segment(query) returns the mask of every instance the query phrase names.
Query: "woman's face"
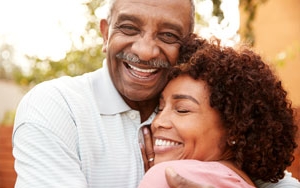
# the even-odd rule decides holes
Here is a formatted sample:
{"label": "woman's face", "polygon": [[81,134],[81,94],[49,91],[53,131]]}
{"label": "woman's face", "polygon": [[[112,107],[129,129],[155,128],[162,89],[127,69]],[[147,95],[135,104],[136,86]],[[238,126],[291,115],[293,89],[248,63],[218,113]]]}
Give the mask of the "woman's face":
{"label": "woman's face", "polygon": [[209,99],[210,93],[205,82],[201,80],[195,80],[187,75],[182,75],[170,81],[161,94],[159,106],[159,111],[151,126],[154,141],[155,163],[171,160],[186,159],[195,159],[203,161],[213,161],[220,160],[225,143],[223,140],[225,133],[218,112],[211,107],[209,103]]}

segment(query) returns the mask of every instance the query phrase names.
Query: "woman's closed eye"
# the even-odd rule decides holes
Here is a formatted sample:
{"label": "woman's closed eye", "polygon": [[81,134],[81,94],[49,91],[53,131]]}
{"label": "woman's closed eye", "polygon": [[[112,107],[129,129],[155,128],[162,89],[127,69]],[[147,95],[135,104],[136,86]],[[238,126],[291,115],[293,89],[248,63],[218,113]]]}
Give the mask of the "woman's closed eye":
{"label": "woman's closed eye", "polygon": [[179,113],[189,113],[190,111],[191,110],[183,109],[177,109],[175,110]]}

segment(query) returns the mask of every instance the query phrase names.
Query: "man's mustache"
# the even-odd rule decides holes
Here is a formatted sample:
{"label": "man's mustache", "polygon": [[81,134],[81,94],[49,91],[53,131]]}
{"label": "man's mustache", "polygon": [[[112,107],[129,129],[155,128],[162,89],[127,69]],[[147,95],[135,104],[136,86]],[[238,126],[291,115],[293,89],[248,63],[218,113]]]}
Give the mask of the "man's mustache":
{"label": "man's mustache", "polygon": [[164,60],[158,59],[157,58],[146,61],[140,60],[138,56],[134,54],[130,53],[121,52],[117,54],[116,57],[121,60],[134,63],[146,65],[157,68],[171,68],[170,63]]}

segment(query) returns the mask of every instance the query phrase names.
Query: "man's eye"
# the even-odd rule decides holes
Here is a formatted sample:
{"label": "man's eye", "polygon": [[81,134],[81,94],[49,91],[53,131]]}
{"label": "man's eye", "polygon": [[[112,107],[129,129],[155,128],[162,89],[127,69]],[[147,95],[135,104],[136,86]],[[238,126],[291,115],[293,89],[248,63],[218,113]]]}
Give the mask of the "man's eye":
{"label": "man's eye", "polygon": [[117,27],[120,31],[126,35],[132,36],[138,34],[139,32],[138,28],[135,27],[131,25],[122,25]]}
{"label": "man's eye", "polygon": [[162,33],[158,35],[158,38],[162,41],[168,44],[171,44],[180,42],[180,37],[172,33],[166,32],[167,33]]}

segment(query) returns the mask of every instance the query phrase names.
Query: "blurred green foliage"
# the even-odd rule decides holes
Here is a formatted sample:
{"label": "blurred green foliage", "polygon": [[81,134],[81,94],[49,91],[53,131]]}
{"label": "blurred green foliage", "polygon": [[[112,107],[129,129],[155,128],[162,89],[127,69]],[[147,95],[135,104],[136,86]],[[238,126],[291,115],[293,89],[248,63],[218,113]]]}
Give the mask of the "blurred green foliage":
{"label": "blurred green foliage", "polygon": [[[96,17],[96,9],[104,5],[105,1],[103,0],[91,0],[85,4],[89,11],[87,18],[86,32],[81,37],[82,44],[85,44],[87,40],[95,42],[89,46],[82,45],[85,47],[80,49],[79,49],[74,46],[68,53],[67,51],[65,58],[58,61],[54,61],[49,58],[47,59],[40,59],[37,57],[27,57],[31,65],[29,72],[25,73],[17,66],[12,66],[10,69],[9,74],[5,74],[5,69],[0,67],[0,74],[7,78],[9,75],[19,84],[23,86],[33,86],[43,81],[59,77],[65,75],[75,76],[87,72],[94,71],[102,66],[102,61],[105,57],[101,50],[102,46],[101,42],[101,36],[99,32],[97,32],[99,27],[99,18]],[[250,41],[250,43],[254,44],[254,37],[252,29],[252,23],[255,17],[256,10],[258,6],[268,0],[240,0],[240,4],[244,9],[249,17],[246,26],[246,31],[244,36],[242,36],[246,41]],[[213,4],[213,15],[218,17],[220,23],[224,17],[223,13],[220,7],[222,0],[212,0]],[[196,14],[196,22],[205,25],[205,20],[203,20],[199,14]],[[204,0],[196,0],[196,3],[202,1]],[[95,36],[95,30],[97,34]]]}
{"label": "blurred green foliage", "polygon": [[[102,0],[90,0],[84,5],[88,8],[87,22],[85,32],[80,38],[84,48],[77,49],[74,44],[70,51],[66,53],[65,58],[55,61],[49,58],[47,59],[41,59],[37,57],[26,57],[31,64],[29,72],[24,73],[22,69],[13,63],[14,47],[7,44],[2,44],[0,47],[0,79],[4,79],[15,80],[20,85],[28,88],[44,81],[66,75],[75,76],[98,69],[102,66],[102,62],[106,55],[102,53],[101,35],[98,31],[99,25],[99,18],[96,17],[97,8],[102,7],[106,1]],[[268,0],[240,0],[240,5],[247,15],[246,25],[244,27],[244,32],[241,37],[244,41],[248,41],[253,45],[255,40],[253,32],[252,26],[258,6],[267,1]],[[218,17],[219,24],[223,20],[224,16],[220,6],[222,1],[223,0],[212,0],[213,4],[213,10],[212,15]],[[9,125],[13,125],[14,113],[10,111],[5,114],[2,124]],[[202,18],[200,14],[196,13],[196,23],[205,26],[209,24]],[[92,41],[95,42],[86,46],[87,41]],[[196,4],[204,0],[195,0]]]}
{"label": "blurred green foliage", "polygon": [[[55,78],[66,75],[73,76],[80,75],[84,73],[96,70],[102,66],[102,62],[106,55],[102,53],[102,44],[99,44],[99,41],[102,41],[100,33],[96,31],[99,27],[98,25],[99,21],[95,13],[98,7],[104,6],[104,0],[92,0],[84,4],[88,8],[87,23],[85,33],[80,37],[83,48],[77,49],[74,44],[70,51],[66,53],[65,58],[58,61],[55,61],[50,58],[45,59],[41,59],[37,57],[26,57],[31,64],[29,73],[23,73],[19,71],[14,73],[14,80],[19,84],[23,86],[33,86],[43,81]],[[87,46],[85,44],[87,40],[89,41],[93,41],[93,43]]]}
{"label": "blurred green foliage", "polygon": [[4,115],[3,119],[0,123],[0,126],[12,126],[14,121],[15,113],[15,111],[11,110],[12,111],[7,111]]}
{"label": "blurred green foliage", "polygon": [[15,74],[14,77],[16,82],[21,85],[26,86],[32,86],[44,81],[66,75],[72,76],[81,75],[81,74],[95,70],[102,66],[102,62],[105,56],[104,55],[99,47],[95,46],[96,47],[90,47],[83,50],[72,50],[67,53],[65,58],[58,61],[54,61],[50,59],[42,60],[38,58],[34,57],[27,57],[32,63],[31,71],[30,74]]}
{"label": "blurred green foliage", "polygon": [[253,23],[255,19],[258,7],[264,3],[268,1],[269,0],[239,0],[240,4],[240,6],[245,12],[247,17],[246,20],[245,25],[240,27],[244,27],[244,31],[245,32],[241,33],[243,39],[249,43],[250,45],[254,46],[255,42],[255,38],[253,28]]}

